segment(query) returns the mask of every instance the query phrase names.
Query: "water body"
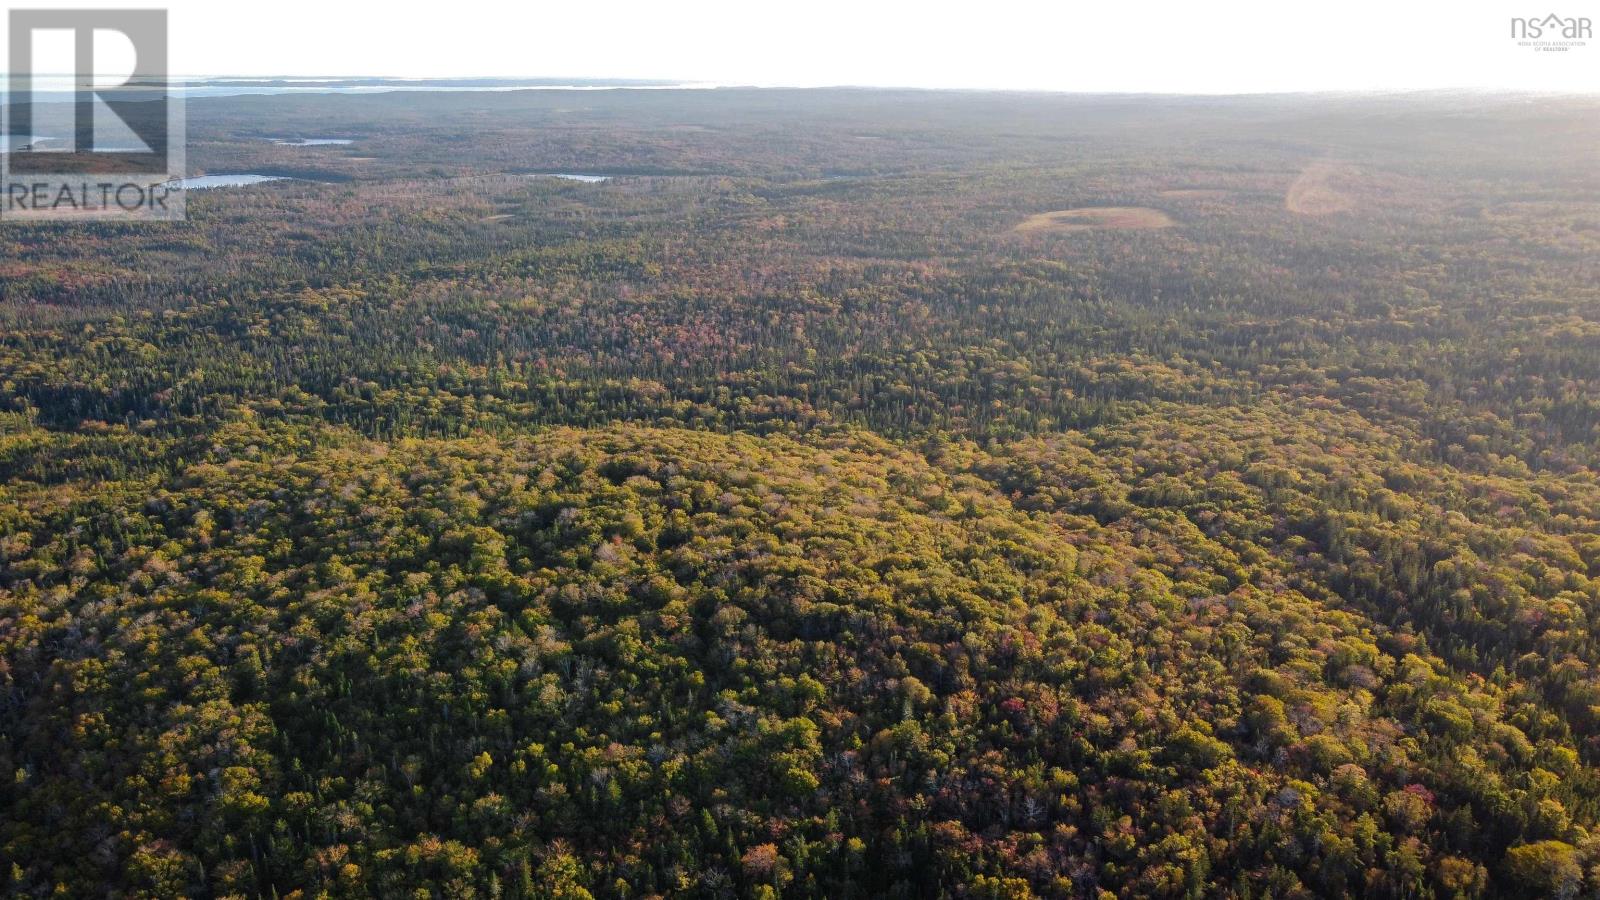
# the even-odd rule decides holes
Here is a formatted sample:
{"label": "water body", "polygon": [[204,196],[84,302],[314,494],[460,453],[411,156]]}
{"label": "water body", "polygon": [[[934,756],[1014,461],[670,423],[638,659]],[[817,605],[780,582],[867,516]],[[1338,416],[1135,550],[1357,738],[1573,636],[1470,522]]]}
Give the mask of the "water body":
{"label": "water body", "polygon": [[252,174],[226,174],[222,175],[209,175],[184,178],[170,183],[180,190],[199,190],[245,186],[280,180],[294,180],[283,176]]}
{"label": "water body", "polygon": [[[175,75],[167,88],[173,96],[195,98],[287,94],[353,94],[428,91],[455,92],[493,92],[535,90],[571,91],[712,89],[720,84],[622,80],[504,79],[302,78],[283,77],[261,78],[225,78],[221,77],[187,78]],[[34,80],[34,102],[71,102],[75,99],[70,76],[40,76]],[[0,85],[5,85],[6,79],[0,75]]]}
{"label": "water body", "polygon": [[701,89],[719,86],[711,83],[693,83],[656,80],[606,79],[492,78],[273,77],[261,78],[227,77],[175,79],[176,93],[191,97],[214,97],[253,94],[320,93],[364,93],[422,91],[468,92],[475,91],[559,90],[564,91]]}
{"label": "water body", "polygon": [[336,146],[349,145],[353,143],[353,139],[318,138],[280,139],[274,138],[271,143],[281,146],[307,147],[312,146]]}
{"label": "water body", "polygon": [[34,135],[0,135],[0,152],[9,152],[26,150],[38,144],[50,142],[57,139],[44,136]]}
{"label": "water body", "polygon": [[[65,146],[54,146],[62,143],[59,138],[33,135],[16,135],[8,136],[0,135],[0,153],[51,150],[66,150]],[[105,146],[97,145],[94,151],[98,153],[151,153],[150,148],[145,146]]]}
{"label": "water body", "polygon": [[588,183],[597,183],[606,181],[613,177],[608,175],[574,174],[570,173],[538,173],[529,177],[544,177],[564,179]]}

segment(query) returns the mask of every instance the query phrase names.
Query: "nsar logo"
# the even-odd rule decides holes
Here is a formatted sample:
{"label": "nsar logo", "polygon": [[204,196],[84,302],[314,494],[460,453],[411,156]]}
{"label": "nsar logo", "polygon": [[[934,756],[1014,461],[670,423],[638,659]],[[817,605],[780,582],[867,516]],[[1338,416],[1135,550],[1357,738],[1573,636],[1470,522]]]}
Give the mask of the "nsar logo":
{"label": "nsar logo", "polygon": [[1592,20],[1586,17],[1564,17],[1553,13],[1543,17],[1511,18],[1511,37],[1518,41],[1519,45],[1542,51],[1564,51],[1586,46],[1586,40],[1592,38]]}

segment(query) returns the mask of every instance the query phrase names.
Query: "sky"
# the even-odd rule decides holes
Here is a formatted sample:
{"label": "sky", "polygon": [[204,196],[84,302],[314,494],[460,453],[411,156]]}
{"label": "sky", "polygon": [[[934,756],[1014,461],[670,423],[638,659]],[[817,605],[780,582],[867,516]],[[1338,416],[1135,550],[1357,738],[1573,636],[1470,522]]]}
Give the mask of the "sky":
{"label": "sky", "polygon": [[[1495,88],[1542,91],[1600,91],[1600,41],[1563,52],[1537,52],[1511,37],[1512,17],[1585,17],[1600,23],[1600,0],[1342,0],[1338,2],[1079,2],[843,0],[625,0],[419,3],[325,0],[171,0],[170,11],[172,70],[185,75],[525,76],[647,78],[774,86],[858,85],[1100,92],[1227,93]],[[85,7],[151,7],[152,1],[86,0]],[[72,7],[52,0],[22,0],[26,8]]]}

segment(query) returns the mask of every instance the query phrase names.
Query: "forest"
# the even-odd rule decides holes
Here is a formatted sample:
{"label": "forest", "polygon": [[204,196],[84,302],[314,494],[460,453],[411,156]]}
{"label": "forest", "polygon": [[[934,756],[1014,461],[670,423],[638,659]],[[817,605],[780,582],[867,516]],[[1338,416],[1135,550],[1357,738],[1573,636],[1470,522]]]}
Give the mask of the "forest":
{"label": "forest", "polygon": [[1449,93],[1202,98],[853,90],[715,89],[271,95],[190,100],[188,161],[198,174],[261,173],[283,180],[191,193],[185,223],[0,223],[0,890],[11,897],[462,898],[1578,897],[1600,895],[1600,99]]}

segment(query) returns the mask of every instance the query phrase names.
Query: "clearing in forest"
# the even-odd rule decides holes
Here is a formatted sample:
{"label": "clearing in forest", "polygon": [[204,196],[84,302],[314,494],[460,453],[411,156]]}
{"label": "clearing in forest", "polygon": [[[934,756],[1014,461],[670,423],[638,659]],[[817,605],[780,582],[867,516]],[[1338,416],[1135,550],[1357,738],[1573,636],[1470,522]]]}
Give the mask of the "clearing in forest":
{"label": "clearing in forest", "polygon": [[1087,207],[1035,214],[1017,225],[1013,230],[1022,233],[1045,232],[1072,232],[1096,229],[1145,229],[1170,227],[1176,223],[1165,213],[1156,209],[1141,207]]}
{"label": "clearing in forest", "polygon": [[1208,199],[1220,199],[1230,195],[1230,191],[1220,189],[1198,188],[1167,189],[1159,192],[1160,196],[1170,198]]}
{"label": "clearing in forest", "polygon": [[1306,167],[1289,187],[1285,199],[1285,209],[1296,214],[1314,216],[1345,212],[1355,208],[1355,201],[1349,192],[1358,174],[1354,167],[1320,159]]}

